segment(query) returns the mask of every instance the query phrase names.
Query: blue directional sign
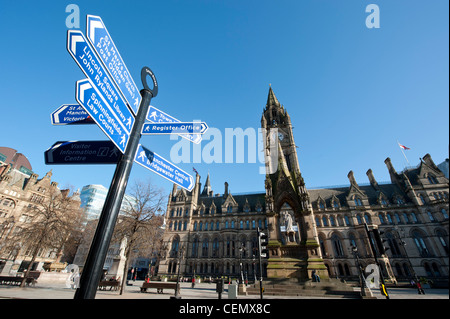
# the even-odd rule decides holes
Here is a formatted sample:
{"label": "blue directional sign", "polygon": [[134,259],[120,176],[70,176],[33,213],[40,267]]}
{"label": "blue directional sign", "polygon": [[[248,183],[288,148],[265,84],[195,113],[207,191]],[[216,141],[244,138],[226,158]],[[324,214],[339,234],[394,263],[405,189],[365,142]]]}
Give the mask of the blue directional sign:
{"label": "blue directional sign", "polygon": [[56,110],[51,114],[51,120],[53,125],[60,125],[81,124],[96,124],[89,115],[84,109],[83,107],[78,104],[64,104]]}
{"label": "blue directional sign", "polygon": [[113,110],[98,91],[90,79],[85,79],[76,82],[76,99],[78,102],[86,111],[104,132],[115,144],[123,154],[129,139],[129,135],[124,124],[119,119]]}
{"label": "blue directional sign", "polygon": [[48,164],[117,164],[120,158],[121,153],[116,147],[113,142],[109,141],[61,141],[56,143],[45,152],[45,163]]}
{"label": "blue directional sign", "polygon": [[131,110],[136,114],[140,104],[141,96],[139,90],[129,72],[120,54],[102,20],[100,16],[87,15],[87,23],[86,34],[93,47],[102,61],[125,98]]}
{"label": "blue directional sign", "polygon": [[193,177],[159,155],[151,151],[139,144],[136,154],[135,158],[135,162],[159,175],[176,184],[184,188],[189,191],[193,189],[195,182]]}
{"label": "blue directional sign", "polygon": [[[181,121],[156,108],[156,107],[150,105],[149,110],[147,116],[147,120],[151,122],[152,123],[174,123],[181,122]],[[201,142],[202,138],[200,134],[177,134],[180,136],[194,143],[198,144]]]}
{"label": "blue directional sign", "polygon": [[86,39],[81,31],[75,30],[69,30],[67,40],[67,49],[71,55],[85,74],[92,82],[92,83],[117,116],[119,120],[124,126],[128,134],[130,133],[134,120],[134,116],[130,111],[107,71],[91,46]]}
{"label": "blue directional sign", "polygon": [[207,124],[204,122],[179,122],[175,123],[144,123],[142,131],[142,134],[154,135],[157,134],[204,134],[208,128]]}

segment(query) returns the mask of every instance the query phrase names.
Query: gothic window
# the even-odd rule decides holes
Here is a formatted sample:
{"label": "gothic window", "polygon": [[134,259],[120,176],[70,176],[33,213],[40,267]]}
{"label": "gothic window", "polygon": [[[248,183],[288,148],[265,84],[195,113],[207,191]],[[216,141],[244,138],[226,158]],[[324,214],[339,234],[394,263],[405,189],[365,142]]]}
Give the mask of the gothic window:
{"label": "gothic window", "polygon": [[389,223],[389,224],[393,224],[393,221],[391,216],[388,212],[388,214],[386,214],[387,219]]}
{"label": "gothic window", "polygon": [[262,228],[262,220],[258,220],[258,226],[261,230]]}
{"label": "gothic window", "polygon": [[217,221],[216,226],[216,230],[220,230],[220,225],[219,221]]}
{"label": "gothic window", "polygon": [[205,222],[205,231],[209,230],[208,229],[208,222]]}
{"label": "gothic window", "polygon": [[249,230],[250,228],[250,223],[248,219],[246,222],[246,229]]}
{"label": "gothic window", "polygon": [[362,219],[360,215],[358,215],[356,216],[358,224],[360,225],[364,224],[363,223]]}
{"label": "gothic window", "polygon": [[338,209],[339,207],[339,203],[337,201],[333,201],[333,203],[332,204],[335,209]]}
{"label": "gothic window", "polygon": [[185,210],[185,216],[189,216],[189,210],[187,207]]}
{"label": "gothic window", "polygon": [[316,216],[315,218],[316,226],[318,227],[322,226],[320,224],[320,218]]}
{"label": "gothic window", "polygon": [[438,184],[438,182],[435,176],[429,173],[427,177],[429,183],[432,184]]}
{"label": "gothic window", "polygon": [[443,208],[442,210],[441,208],[441,212],[444,218],[445,219],[449,219],[449,217],[446,210]]}
{"label": "gothic window", "polygon": [[261,212],[262,210],[262,208],[259,204],[256,208],[257,213],[258,212]]}
{"label": "gothic window", "polygon": [[198,249],[198,239],[199,238],[195,237],[193,242],[192,245],[192,254],[191,252],[193,258],[197,257]]}
{"label": "gothic window", "polygon": [[244,228],[242,219],[240,222],[240,229],[243,229]]}
{"label": "gothic window", "polygon": [[256,229],[256,221],[254,220],[252,220],[252,229]]}
{"label": "gothic window", "polygon": [[411,212],[411,216],[414,223],[417,223],[418,221],[418,219],[415,213],[413,212]]}
{"label": "gothic window", "polygon": [[328,225],[328,222],[326,216],[323,216],[322,219],[324,228],[325,227],[329,226]]}
{"label": "gothic window", "polygon": [[219,242],[217,238],[215,238],[213,242],[212,253],[212,257],[218,257],[219,255]]}
{"label": "gothic window", "polygon": [[386,223],[382,214],[380,212],[378,215],[380,222],[380,224],[386,224]]}
{"label": "gothic window", "polygon": [[228,229],[229,227],[229,222],[227,221],[225,221],[225,229]]}
{"label": "gothic window", "polygon": [[211,209],[211,215],[214,215],[215,213],[215,207],[211,207],[210,211]]}
{"label": "gothic window", "polygon": [[202,231],[203,229],[203,224],[200,220],[199,225],[199,231]]}
{"label": "gothic window", "polygon": [[426,257],[430,256],[430,252],[427,246],[422,234],[418,231],[417,230],[413,232],[413,239],[415,243],[417,249],[418,249],[420,256],[425,257]]}
{"label": "gothic window", "polygon": [[183,230],[187,230],[187,221],[185,221],[183,225]]}
{"label": "gothic window", "polygon": [[335,220],[334,216],[330,216],[330,225],[332,226],[336,226]]}
{"label": "gothic window", "polygon": [[430,221],[433,222],[435,221],[435,219],[433,215],[430,211],[427,211],[427,215],[428,215]]}
{"label": "gothic window", "polygon": [[398,214],[399,213],[395,213],[394,215],[396,223],[399,224],[403,223],[402,222]]}
{"label": "gothic window", "polygon": [[197,231],[197,222],[194,222],[194,229],[192,230]]}
{"label": "gothic window", "polygon": [[179,246],[179,238],[177,237],[175,237],[172,242],[172,246],[171,253],[170,252],[171,257],[177,257]]}
{"label": "gothic window", "polygon": [[203,241],[202,246],[202,257],[208,257],[208,240],[206,237]]}
{"label": "gothic window", "polygon": [[394,238],[393,234],[389,232],[386,235],[388,245],[391,251],[393,256],[401,256],[401,253],[398,244],[397,240]]}
{"label": "gothic window", "polygon": [[175,221],[174,226],[174,231],[178,230],[177,229],[178,223],[179,222]]}
{"label": "gothic window", "polygon": [[344,215],[345,225],[347,226],[351,226],[350,220],[348,216],[346,215]]}
{"label": "gothic window", "polygon": [[174,211],[176,210],[172,209],[170,212],[170,217],[174,217]]}
{"label": "gothic window", "polygon": [[371,220],[370,215],[366,213],[365,215],[364,213],[364,218],[366,223],[369,224],[371,224]]}
{"label": "gothic window", "polygon": [[356,206],[362,206],[362,202],[360,198],[356,196],[354,198],[354,202]]}
{"label": "gothic window", "polygon": [[233,219],[231,222],[231,229],[234,229],[235,227],[235,222]]}
{"label": "gothic window", "polygon": [[422,194],[420,194],[419,197],[423,205],[427,204],[426,203],[424,198]]}
{"label": "gothic window", "polygon": [[439,241],[442,246],[444,250],[447,255],[449,254],[448,243],[448,237],[442,230],[438,230],[436,233],[437,236]]}
{"label": "gothic window", "polygon": [[229,205],[227,207],[227,213],[232,213],[232,207],[233,206]]}
{"label": "gothic window", "polygon": [[349,239],[351,247],[357,247],[356,238],[354,234],[352,232],[349,236]]}
{"label": "gothic window", "polygon": [[321,200],[319,203],[319,208],[322,210],[326,209],[325,208],[325,206],[323,202]]}
{"label": "gothic window", "polygon": [[337,257],[341,257],[344,256],[344,252],[340,238],[335,234],[331,237],[331,239],[335,256]]}

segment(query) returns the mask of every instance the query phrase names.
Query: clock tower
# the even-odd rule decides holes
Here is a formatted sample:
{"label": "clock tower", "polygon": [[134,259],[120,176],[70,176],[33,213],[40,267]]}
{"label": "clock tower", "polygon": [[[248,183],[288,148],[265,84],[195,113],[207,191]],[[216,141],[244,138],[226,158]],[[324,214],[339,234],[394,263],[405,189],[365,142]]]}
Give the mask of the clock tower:
{"label": "clock tower", "polygon": [[295,278],[301,281],[310,280],[313,269],[323,278],[328,278],[328,273],[323,262],[319,246],[317,232],[312,209],[307,191],[300,170],[290,117],[283,105],[281,105],[270,86],[266,105],[261,120],[261,125],[264,136],[264,146],[266,163],[265,196],[269,235],[269,256],[267,270],[267,278]]}

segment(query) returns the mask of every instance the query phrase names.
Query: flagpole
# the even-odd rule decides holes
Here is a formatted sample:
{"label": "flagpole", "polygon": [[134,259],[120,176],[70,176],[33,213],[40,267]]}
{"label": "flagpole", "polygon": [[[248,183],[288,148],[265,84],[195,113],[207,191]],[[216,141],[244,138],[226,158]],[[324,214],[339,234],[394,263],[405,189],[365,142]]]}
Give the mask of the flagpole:
{"label": "flagpole", "polygon": [[397,139],[397,142],[400,148],[402,153],[405,158],[408,165],[409,167],[410,165],[410,164],[404,152],[402,147],[401,146],[401,145]]}

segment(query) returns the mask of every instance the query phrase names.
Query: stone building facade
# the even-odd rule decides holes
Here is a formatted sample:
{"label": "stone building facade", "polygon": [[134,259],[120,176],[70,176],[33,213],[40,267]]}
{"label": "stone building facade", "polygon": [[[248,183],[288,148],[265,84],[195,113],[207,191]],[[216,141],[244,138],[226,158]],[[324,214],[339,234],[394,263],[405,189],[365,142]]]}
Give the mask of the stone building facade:
{"label": "stone building facade", "polygon": [[[46,201],[51,194],[59,193],[58,194],[68,195],[68,190],[59,190],[57,182],[52,181],[52,171],[47,172],[43,178],[39,178],[38,174],[33,173],[31,165],[26,157],[22,154],[11,148],[5,147],[0,147],[0,264],[0,274],[7,275],[14,275],[26,269],[31,259],[30,250],[25,246],[20,246],[20,249],[13,251],[6,251],[3,249],[6,238],[12,235],[19,230],[22,224],[29,222],[31,218],[30,213],[30,208]],[[59,270],[65,265],[59,264],[63,251],[44,247],[39,252],[32,270]],[[80,204],[79,193],[73,194],[74,206],[77,210]]]}
{"label": "stone building facade", "polygon": [[449,180],[433,161],[429,154],[425,155],[418,166],[397,172],[388,157],[385,161],[391,179],[390,183],[378,183],[372,171],[367,171],[369,183],[359,186],[351,170],[348,174],[349,186],[318,189],[307,189],[301,174],[289,114],[270,88],[261,120],[261,126],[265,135],[266,168],[265,191],[260,193],[231,195],[226,182],[223,194],[214,194],[211,188],[209,173],[202,191],[198,173],[195,186],[191,193],[174,185],[169,198],[166,215],[165,245],[159,267],[159,274],[176,274],[181,263],[180,274],[185,275],[218,276],[227,275],[238,276],[245,275],[250,279],[259,273],[256,229],[264,229],[269,235],[269,257],[263,260],[263,276],[267,278],[296,278],[300,281],[308,280],[314,271],[323,278],[334,277],[355,280],[359,277],[359,264],[363,267],[375,263],[365,224],[369,230],[378,229],[388,249],[385,254],[378,254],[378,261],[387,280],[394,281],[423,277],[437,282],[448,283],[448,246]]}

